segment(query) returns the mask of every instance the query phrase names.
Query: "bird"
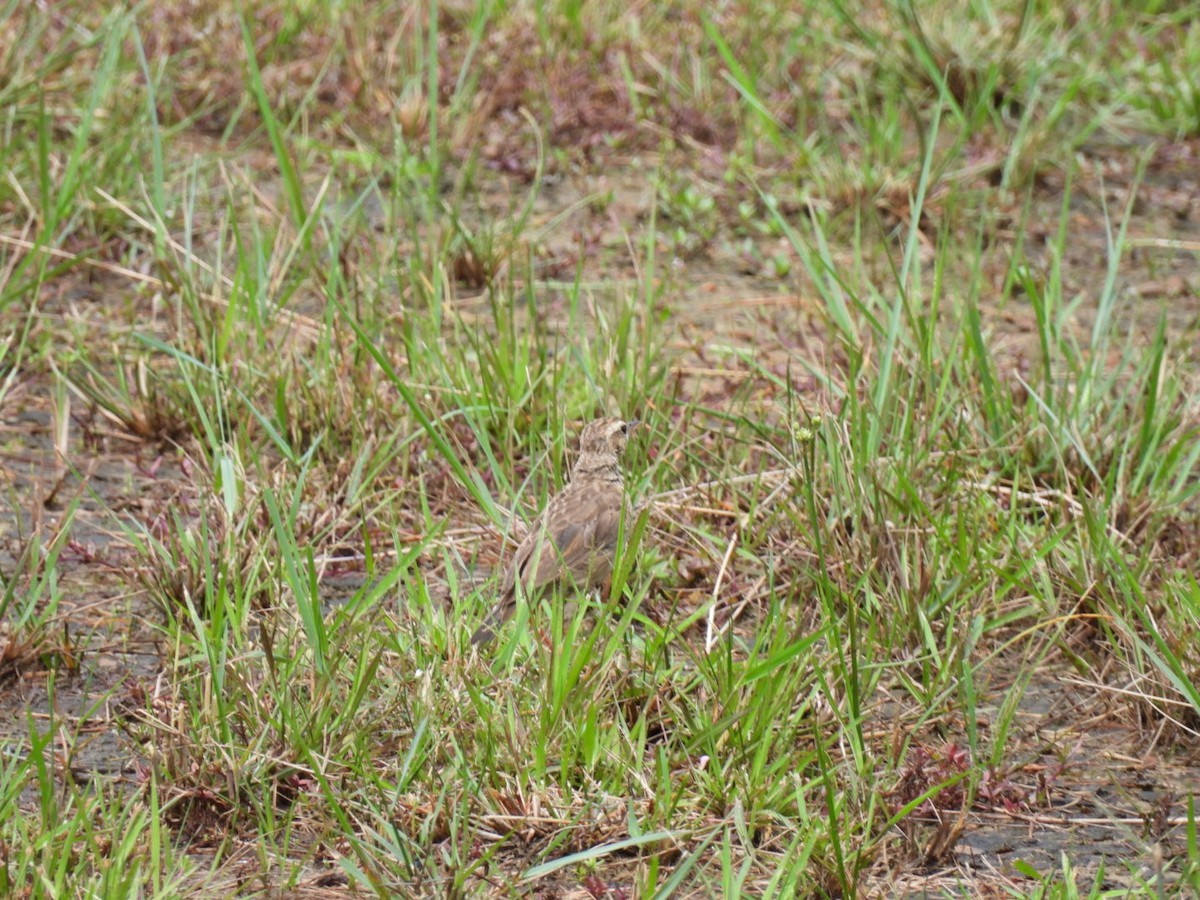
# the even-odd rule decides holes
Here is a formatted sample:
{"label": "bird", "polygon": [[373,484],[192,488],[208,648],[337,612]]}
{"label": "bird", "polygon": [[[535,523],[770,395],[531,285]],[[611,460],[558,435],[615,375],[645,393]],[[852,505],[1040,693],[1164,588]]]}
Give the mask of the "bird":
{"label": "bird", "polygon": [[551,498],[518,547],[505,573],[497,604],[471,638],[472,645],[486,644],[495,638],[496,631],[515,614],[519,595],[527,598],[548,585],[563,582],[588,590],[610,584],[618,538],[623,523],[630,517],[619,460],[630,435],[640,422],[604,416],[588,423],[580,434],[580,451],[567,486]]}

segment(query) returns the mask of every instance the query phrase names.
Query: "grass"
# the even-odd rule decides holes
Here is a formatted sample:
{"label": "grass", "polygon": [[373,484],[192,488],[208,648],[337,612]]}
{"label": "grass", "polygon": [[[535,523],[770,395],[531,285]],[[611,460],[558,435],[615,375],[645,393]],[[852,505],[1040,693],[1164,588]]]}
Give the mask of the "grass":
{"label": "grass", "polygon": [[[890,6],[836,2],[708,8],[567,2],[237,5],[214,3],[95,12],[86,4],[0,6],[5,77],[0,98],[0,482],[12,525],[0,524],[0,890],[7,896],[550,896],[1188,896],[1200,886],[1192,745],[1200,722],[1196,305],[1195,174],[1186,162],[1196,131],[1196,27],[1174,4]],[[638,509],[608,597],[546,596],[480,651],[468,641],[495,599],[495,578],[524,526],[567,479],[581,423],[602,412],[643,419],[625,462]]]}

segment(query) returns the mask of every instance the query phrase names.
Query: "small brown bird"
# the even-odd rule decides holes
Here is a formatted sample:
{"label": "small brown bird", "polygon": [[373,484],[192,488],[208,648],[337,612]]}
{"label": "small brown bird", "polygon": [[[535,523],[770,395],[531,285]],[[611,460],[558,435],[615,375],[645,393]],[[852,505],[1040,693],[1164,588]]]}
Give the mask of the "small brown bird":
{"label": "small brown bird", "polygon": [[495,630],[511,618],[517,608],[518,592],[527,598],[546,585],[565,580],[585,590],[607,586],[611,579],[618,537],[624,518],[627,528],[632,528],[618,459],[638,422],[604,417],[585,425],[580,438],[580,455],[573,468],[570,483],[550,500],[519,546],[503,580],[499,602],[472,638],[472,644],[486,643],[495,637]]}

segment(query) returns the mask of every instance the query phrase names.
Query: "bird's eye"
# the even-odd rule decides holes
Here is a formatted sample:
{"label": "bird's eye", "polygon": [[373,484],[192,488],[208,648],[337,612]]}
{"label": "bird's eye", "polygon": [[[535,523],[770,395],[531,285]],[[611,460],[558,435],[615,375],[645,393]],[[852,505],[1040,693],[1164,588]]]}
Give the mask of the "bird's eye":
{"label": "bird's eye", "polygon": [[624,435],[628,435],[628,427],[629,427],[627,422],[622,422],[620,429],[620,432]]}

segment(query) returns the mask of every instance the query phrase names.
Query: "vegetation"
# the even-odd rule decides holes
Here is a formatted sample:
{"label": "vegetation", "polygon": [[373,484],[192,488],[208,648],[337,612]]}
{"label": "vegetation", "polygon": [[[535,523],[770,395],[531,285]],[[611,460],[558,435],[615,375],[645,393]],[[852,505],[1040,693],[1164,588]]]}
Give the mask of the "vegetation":
{"label": "vegetation", "polygon": [[[0,493],[9,512],[0,517],[0,895],[17,897],[336,896],[559,897],[1193,897],[1200,889],[1195,790],[1200,781],[1200,439],[1200,165],[1200,11],[1194,3],[936,3],[503,0],[97,5],[0,3]],[[468,640],[496,598],[494,571],[568,471],[580,425],[599,413],[641,418],[625,467],[639,509],[609,597],[548,596],[483,649]]]}

